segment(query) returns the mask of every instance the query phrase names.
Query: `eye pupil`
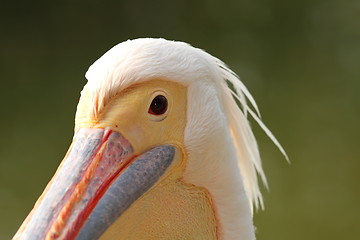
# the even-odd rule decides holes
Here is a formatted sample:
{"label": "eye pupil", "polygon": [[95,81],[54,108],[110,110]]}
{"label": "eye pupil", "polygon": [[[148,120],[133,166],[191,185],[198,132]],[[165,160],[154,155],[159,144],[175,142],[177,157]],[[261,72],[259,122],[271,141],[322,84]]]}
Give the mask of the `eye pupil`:
{"label": "eye pupil", "polygon": [[153,100],[151,104],[148,112],[151,114],[156,115],[160,115],[165,113],[167,109],[168,105],[167,98],[161,95],[157,95]]}

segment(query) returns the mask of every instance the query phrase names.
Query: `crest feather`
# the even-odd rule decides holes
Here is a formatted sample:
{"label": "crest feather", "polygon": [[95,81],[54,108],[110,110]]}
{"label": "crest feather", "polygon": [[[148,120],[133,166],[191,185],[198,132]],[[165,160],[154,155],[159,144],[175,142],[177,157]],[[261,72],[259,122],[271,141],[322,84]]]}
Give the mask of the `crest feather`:
{"label": "crest feather", "polygon": [[[233,138],[235,147],[238,155],[238,164],[243,178],[245,190],[246,190],[251,206],[255,205],[255,208],[264,208],[263,200],[258,183],[257,174],[259,175],[266,188],[268,188],[268,185],[265,174],[262,167],[258,146],[254,135],[252,131],[247,117],[249,113],[285,157],[288,161],[288,157],[284,149],[272,133],[266,126],[261,119],[260,112],[255,100],[246,87],[235,73],[224,63],[220,60],[214,57],[217,64],[221,72],[224,84],[222,84],[224,95],[224,100],[225,114],[227,115],[229,127]],[[239,101],[241,108],[235,104],[237,103],[230,98],[234,98]],[[225,83],[229,82],[233,89]],[[256,110],[252,111],[252,106]],[[250,103],[250,106],[247,102],[247,99]]]}

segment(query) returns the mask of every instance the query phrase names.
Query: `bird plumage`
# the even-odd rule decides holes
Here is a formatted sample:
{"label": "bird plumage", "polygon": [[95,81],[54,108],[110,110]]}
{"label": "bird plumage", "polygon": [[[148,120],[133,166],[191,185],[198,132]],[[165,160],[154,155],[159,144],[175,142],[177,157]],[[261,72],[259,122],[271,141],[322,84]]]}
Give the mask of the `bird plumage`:
{"label": "bird plumage", "polygon": [[[127,235],[131,233],[138,219],[144,217],[145,227],[154,226],[154,235],[163,237],[162,223],[165,223],[168,234],[180,229],[191,231],[183,235],[200,233],[220,239],[256,239],[252,219],[253,205],[257,208],[264,206],[258,182],[258,174],[266,187],[267,184],[260,157],[258,146],[247,118],[250,114],[286,157],[284,150],[262,121],[255,100],[236,74],[221,61],[202,50],[184,43],[162,39],[143,38],[124,42],[113,47],[95,62],[85,74],[88,81],[82,92],[75,119],[74,156],[83,164],[81,151],[88,149],[85,143],[93,147],[96,154],[87,158],[93,169],[80,169],[79,180],[85,171],[89,179],[84,179],[79,184],[76,177],[70,181],[71,188],[64,186],[59,190],[52,186],[44,191],[45,199],[48,191],[55,196],[60,193],[64,196],[74,196],[70,199],[81,199],[82,194],[88,194],[95,204],[90,206],[79,202],[61,202],[57,207],[63,214],[55,217],[55,225],[44,222],[39,223],[42,229],[37,236],[58,236],[59,234],[73,236],[85,236],[90,232],[85,229],[93,229],[88,223],[101,225],[102,229],[98,234],[106,239],[113,239],[119,230],[118,225]],[[108,206],[106,200],[113,198],[112,194],[106,195],[114,182],[107,182],[103,187],[95,189],[88,187],[88,181],[93,182],[92,172],[98,170],[96,160],[101,164],[103,160],[102,154],[106,154],[108,144],[121,144],[116,142],[111,142],[112,136],[116,136],[129,146],[130,155],[120,160],[132,166],[132,155],[136,159],[146,156],[152,156],[148,149],[160,146],[174,151],[173,163],[165,175],[152,185],[151,191],[143,190],[141,199],[130,196],[131,201],[121,213],[105,225],[97,221],[96,217],[102,206]],[[165,207],[161,209],[149,210],[143,199],[156,203],[162,197],[165,184],[173,191],[182,191],[182,196],[166,195],[168,203],[176,203],[180,201],[186,209],[197,208],[199,215],[178,211],[172,220],[178,220],[179,226],[169,226],[166,218],[171,209]],[[159,94],[169,97],[169,109],[164,118],[157,118],[144,110],[149,109],[148,100]],[[45,214],[52,216],[54,212],[49,201],[43,206],[41,197],[33,211],[39,220]],[[30,214],[14,239],[21,238],[22,234],[29,237],[36,228],[26,228],[29,223],[34,226],[34,218]],[[153,219],[138,209],[158,214],[166,219]],[[125,168],[112,176],[115,180],[130,168]],[[77,208],[85,209],[85,215],[76,215]],[[67,220],[70,215],[77,224],[75,228]],[[83,191],[79,193],[70,189],[80,186]],[[205,223],[197,226],[191,226],[199,219]],[[105,155],[111,164],[113,155]],[[81,131],[83,140],[75,139]],[[66,155],[64,162],[73,161]],[[134,184],[137,190],[143,186]],[[199,226],[207,227],[204,232]],[[94,190],[101,193],[93,195]],[[173,173],[173,177],[165,177]],[[64,206],[72,206],[64,210]],[[132,217],[128,213],[135,213]]]}

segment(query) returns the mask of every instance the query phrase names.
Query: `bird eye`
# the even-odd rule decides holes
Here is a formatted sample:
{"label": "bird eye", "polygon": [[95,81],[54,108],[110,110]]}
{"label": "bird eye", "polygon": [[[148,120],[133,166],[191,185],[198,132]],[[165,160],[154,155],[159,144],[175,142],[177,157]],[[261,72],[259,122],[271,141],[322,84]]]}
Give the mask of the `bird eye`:
{"label": "bird eye", "polygon": [[149,108],[148,113],[152,114],[153,115],[160,115],[164,114],[167,110],[168,106],[168,102],[165,96],[161,95],[158,95],[153,99]]}

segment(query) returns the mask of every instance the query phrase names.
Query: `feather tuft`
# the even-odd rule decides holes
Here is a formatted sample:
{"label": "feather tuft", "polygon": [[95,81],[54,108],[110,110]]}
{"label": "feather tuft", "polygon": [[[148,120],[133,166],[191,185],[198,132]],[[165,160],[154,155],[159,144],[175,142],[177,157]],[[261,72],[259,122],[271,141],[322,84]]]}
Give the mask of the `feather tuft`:
{"label": "feather tuft", "polygon": [[[257,174],[259,175],[264,185],[268,190],[268,185],[265,174],[262,167],[258,146],[247,118],[248,113],[249,113],[285,157],[288,162],[289,160],[287,154],[279,142],[272,133],[266,126],[261,119],[261,114],[254,98],[240,79],[237,74],[232,71],[227,65],[220,60],[214,57],[214,59],[220,69],[224,82],[229,82],[234,89],[234,90],[227,86],[225,90],[225,84],[223,84],[223,91],[225,94],[225,101],[224,105],[229,124],[237,151],[239,168],[243,177],[245,188],[253,210],[253,203],[256,208],[264,208],[263,200],[258,183]],[[229,94],[239,102],[242,110],[229,98]],[[248,99],[251,105],[247,104]],[[250,108],[252,107],[256,110],[254,111]]]}

